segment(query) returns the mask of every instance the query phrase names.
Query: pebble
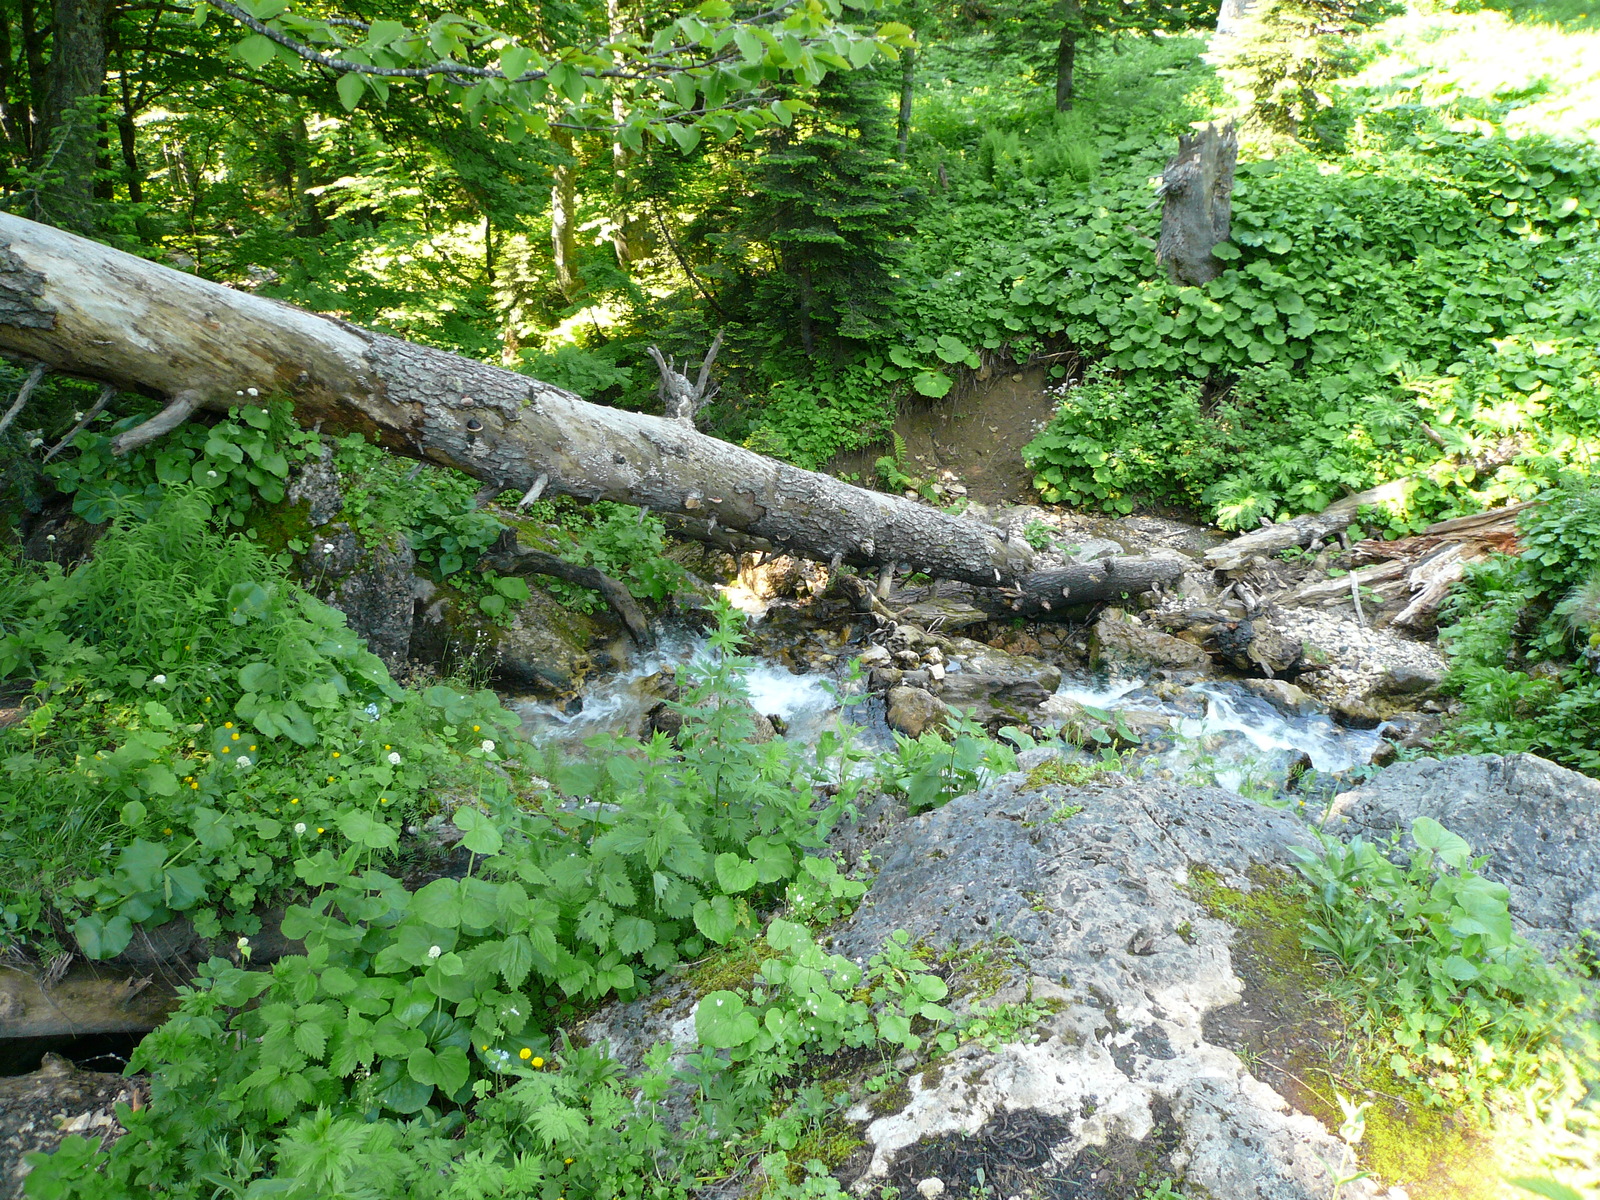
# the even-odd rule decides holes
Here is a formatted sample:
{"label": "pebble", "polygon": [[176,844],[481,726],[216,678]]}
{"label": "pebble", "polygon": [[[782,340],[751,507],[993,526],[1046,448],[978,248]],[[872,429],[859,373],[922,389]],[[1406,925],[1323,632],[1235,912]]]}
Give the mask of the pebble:
{"label": "pebble", "polygon": [[930,1177],[920,1181],[917,1185],[917,1192],[927,1200],[931,1200],[942,1195],[946,1189],[943,1181],[937,1177]]}

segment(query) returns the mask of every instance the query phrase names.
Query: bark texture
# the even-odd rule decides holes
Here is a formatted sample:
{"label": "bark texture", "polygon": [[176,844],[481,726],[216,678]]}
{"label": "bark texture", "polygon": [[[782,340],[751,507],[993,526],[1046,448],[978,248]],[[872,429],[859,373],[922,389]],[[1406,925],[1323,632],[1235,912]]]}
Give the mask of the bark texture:
{"label": "bark texture", "polygon": [[1199,132],[1180,136],[1178,155],[1166,166],[1157,192],[1163,201],[1162,226],[1156,255],[1173,281],[1199,285],[1215,279],[1222,273],[1223,264],[1213,253],[1215,246],[1229,238],[1231,223],[1231,199],[1238,148],[1236,129],[1231,121],[1221,128],[1213,124]]}
{"label": "bark texture", "polygon": [[819,559],[873,568],[905,562],[938,577],[1011,587],[1029,573],[1033,552],[988,526],[784,464],[696,432],[677,421],[601,407],[540,381],[205,281],[21,218],[0,213],[0,351],[168,401],[168,411],[189,406],[223,412],[254,388],[261,397],[282,396],[292,402],[297,420],[332,433],[361,432],[395,453],[453,467],[500,489],[530,490],[543,475],[553,492],[633,504],[685,518],[712,537],[722,530]]}
{"label": "bark texture", "polygon": [[112,0],[55,0],[52,36],[53,50],[48,72],[48,86],[42,117],[42,137],[35,143],[36,167],[42,174],[34,194],[33,211],[42,219],[66,228],[92,233],[95,224],[94,185],[100,126],[94,104],[105,81],[107,57],[107,27]]}

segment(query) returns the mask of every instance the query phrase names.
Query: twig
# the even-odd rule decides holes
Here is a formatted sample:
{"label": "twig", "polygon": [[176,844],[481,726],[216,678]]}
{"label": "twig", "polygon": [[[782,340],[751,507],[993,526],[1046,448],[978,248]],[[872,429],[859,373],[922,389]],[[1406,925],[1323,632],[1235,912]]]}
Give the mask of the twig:
{"label": "twig", "polygon": [[541,473],[533,484],[523,496],[517,505],[519,511],[527,508],[537,501],[543,492],[549,481],[549,473]]}
{"label": "twig", "polygon": [[1358,625],[1364,628],[1367,626],[1367,621],[1362,609],[1359,593],[1359,580],[1356,572],[1351,572],[1349,576],[1351,596]]}
{"label": "twig", "polygon": [[24,406],[35,388],[49,369],[47,364],[40,362],[35,364],[26,380],[22,384],[15,401],[0,419],[0,434],[6,430]]}
{"label": "twig", "polygon": [[103,386],[99,396],[94,404],[55,447],[45,455],[43,462],[48,463],[72,442],[100,413],[119,390],[113,386],[108,384]]}

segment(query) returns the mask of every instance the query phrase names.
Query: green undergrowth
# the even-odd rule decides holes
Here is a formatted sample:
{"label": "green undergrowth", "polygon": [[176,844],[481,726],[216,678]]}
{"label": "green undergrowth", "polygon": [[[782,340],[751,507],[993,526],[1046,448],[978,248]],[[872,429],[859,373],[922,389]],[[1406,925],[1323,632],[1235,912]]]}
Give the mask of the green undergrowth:
{"label": "green undergrowth", "polygon": [[[170,1020],[140,1044],[130,1068],[150,1076],[150,1105],[117,1113],[129,1134],[107,1153],[78,1138],[34,1164],[30,1195],[101,1197],[144,1194],[156,1182],[170,1195],[683,1197],[694,1182],[740,1174],[765,1155],[769,1178],[787,1181],[790,1153],[837,1156],[841,1097],[787,1083],[808,1057],[852,1049],[883,1062],[931,1041],[952,1046],[945,982],[901,934],[864,965],[825,952],[804,923],[762,916],[776,908],[822,924],[849,910],[864,888],[821,854],[826,834],[862,786],[833,742],[816,756],[782,741],[752,744],[736,614],[723,607],[708,659],[682,672],[679,739],[597,738],[586,760],[557,760],[524,743],[493,694],[399,687],[326,608],[302,593],[254,540],[220,531],[202,492],[177,491],[144,522],[128,515],[102,539],[96,558],[72,572],[7,565],[0,597],[4,675],[32,687],[24,720],[4,732],[6,828],[15,841],[4,895],[11,946],[44,957],[69,938],[91,959],[113,955],[137,929],[181,913],[231,947],[203,965]],[[631,1069],[563,1032],[607,996],[636,997],[662,970],[700,958],[699,1050],[677,1068],[662,1045]],[[434,810],[453,829],[457,872],[409,888],[399,879],[403,854],[417,862],[410,824]],[[256,906],[285,901],[283,933],[306,947],[263,970],[249,970]],[[662,1101],[687,1090],[693,1112],[685,1126],[670,1121]],[[63,849],[59,826],[85,810],[95,821]],[[808,1190],[827,1190],[799,1159]]]}
{"label": "green undergrowth", "polygon": [[1461,711],[1453,718],[1448,735],[1459,749],[1501,753],[1532,752],[1594,775],[1600,772],[1600,546],[1592,532],[1600,526],[1600,487],[1582,477],[1543,495],[1542,503],[1519,514],[1520,555],[1500,554],[1470,566],[1441,613],[1441,641],[1451,661],[1446,686],[1461,698]]}
{"label": "green undergrowth", "polygon": [[1505,889],[1480,875],[1485,860],[1472,858],[1465,842],[1423,818],[1411,829],[1416,848],[1406,855],[1359,840],[1298,851],[1298,876],[1267,867],[1253,870],[1249,891],[1228,886],[1209,869],[1192,869],[1187,891],[1204,909],[1238,928],[1241,975],[1284,1028],[1241,1050],[1278,1071],[1295,1102],[1347,1136],[1359,1167],[1420,1197],[1483,1198],[1502,1195],[1501,1171],[1553,1169],[1580,1184],[1596,1169],[1592,1142],[1597,1028],[1592,1004],[1566,966],[1551,966],[1512,931]]}

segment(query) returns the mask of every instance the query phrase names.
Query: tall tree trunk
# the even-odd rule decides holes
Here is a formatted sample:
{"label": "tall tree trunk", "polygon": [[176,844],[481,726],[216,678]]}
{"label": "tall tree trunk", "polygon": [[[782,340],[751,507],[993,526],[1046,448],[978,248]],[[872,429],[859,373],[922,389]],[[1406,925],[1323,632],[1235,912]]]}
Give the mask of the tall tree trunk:
{"label": "tall tree trunk", "polygon": [[13,61],[16,50],[12,38],[10,16],[0,16],[0,131],[14,156],[26,159],[29,155],[28,123],[29,117],[26,99],[18,104],[17,95],[19,91],[25,93],[25,72],[14,71]]}
{"label": "tall tree trunk", "polygon": [[310,193],[315,184],[310,136],[303,115],[296,113],[290,121],[290,148],[292,167],[292,184],[299,213],[297,235],[316,238],[326,232],[327,224],[316,197]]}
{"label": "tall tree trunk", "polygon": [[[629,154],[620,139],[612,139],[612,192],[615,222],[612,233],[613,248],[619,268],[627,271],[632,259],[632,250],[630,236],[635,220],[631,212],[627,192],[627,169]],[[608,32],[613,42],[622,42],[628,32],[623,0],[606,0]],[[626,117],[626,101],[621,88],[612,91],[611,110],[614,123],[620,126]]]}
{"label": "tall tree trunk", "polygon": [[53,47],[39,137],[35,144],[35,165],[40,174],[34,192],[32,210],[39,219],[80,232],[92,232],[97,223],[94,190],[100,135],[97,101],[105,80],[107,55],[107,23],[113,0],[54,0]]}
{"label": "tall tree trunk", "polygon": [[558,289],[570,303],[582,287],[577,265],[576,209],[577,205],[576,178],[577,162],[573,138],[568,130],[552,130],[552,137],[565,160],[554,167],[552,175],[551,206],[551,227],[552,249]]}
{"label": "tall tree trunk", "polygon": [[49,27],[40,24],[38,18],[38,0],[20,0],[20,24],[27,83],[27,102],[29,114],[28,135],[31,163],[39,152],[40,125],[48,87],[48,72],[43,49]]}
{"label": "tall tree trunk", "polygon": [[912,125],[915,72],[915,50],[911,48],[901,50],[901,74],[897,126],[897,157],[899,161],[906,162]]}
{"label": "tall tree trunk", "polygon": [[[1072,73],[1077,65],[1078,53],[1078,23],[1070,19],[1061,28],[1061,39],[1056,45],[1056,112],[1070,112],[1072,108]],[[1070,12],[1077,13],[1078,3],[1071,3]]]}
{"label": "tall tree trunk", "polygon": [[136,127],[133,114],[125,108],[117,121],[120,150],[124,168],[125,180],[130,201],[136,204],[143,202],[143,180],[137,154]]}

